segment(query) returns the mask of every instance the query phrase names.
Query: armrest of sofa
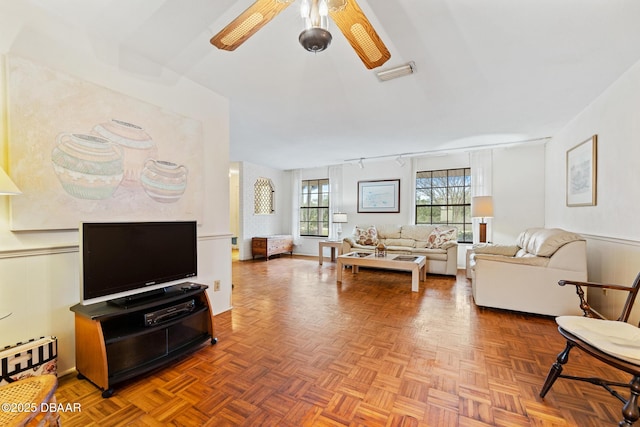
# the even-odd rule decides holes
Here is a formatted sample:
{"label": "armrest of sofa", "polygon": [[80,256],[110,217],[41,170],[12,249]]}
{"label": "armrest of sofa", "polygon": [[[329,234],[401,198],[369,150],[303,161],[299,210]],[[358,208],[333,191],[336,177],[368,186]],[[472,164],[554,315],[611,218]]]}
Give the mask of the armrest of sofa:
{"label": "armrest of sofa", "polygon": [[544,257],[511,257],[502,255],[475,253],[473,256],[475,261],[482,260],[503,263],[545,267],[549,264],[549,259]]}
{"label": "armrest of sofa", "polygon": [[453,247],[457,247],[458,246],[458,242],[456,241],[450,241],[446,242],[441,245],[441,249],[448,250]]}
{"label": "armrest of sofa", "polygon": [[508,257],[514,257],[520,248],[520,247],[516,245],[489,244],[475,244],[472,248],[473,252],[477,254],[487,254],[500,255]]}
{"label": "armrest of sofa", "polygon": [[581,240],[568,243],[559,248],[550,258],[549,267],[551,267],[565,270],[585,272],[587,271],[586,241]]}
{"label": "armrest of sofa", "polygon": [[343,237],[342,248],[342,254],[346,254],[350,252],[352,252],[352,248],[355,244],[355,242],[352,237],[345,237],[344,239]]}

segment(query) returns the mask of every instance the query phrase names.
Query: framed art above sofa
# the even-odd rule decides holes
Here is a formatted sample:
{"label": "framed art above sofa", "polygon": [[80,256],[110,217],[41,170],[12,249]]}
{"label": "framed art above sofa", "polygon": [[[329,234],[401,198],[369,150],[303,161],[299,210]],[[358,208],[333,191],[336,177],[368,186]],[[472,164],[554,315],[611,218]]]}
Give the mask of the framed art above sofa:
{"label": "framed art above sofa", "polygon": [[400,213],[400,179],[393,179],[391,180],[358,181],[358,213]]}

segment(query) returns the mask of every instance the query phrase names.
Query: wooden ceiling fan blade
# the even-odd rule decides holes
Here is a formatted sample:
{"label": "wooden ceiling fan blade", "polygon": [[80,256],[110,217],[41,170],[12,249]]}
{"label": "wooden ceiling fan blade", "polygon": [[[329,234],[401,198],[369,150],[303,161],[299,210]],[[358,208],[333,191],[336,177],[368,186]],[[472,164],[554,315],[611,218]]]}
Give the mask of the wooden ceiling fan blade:
{"label": "wooden ceiling fan blade", "polygon": [[248,8],[212,38],[209,42],[220,49],[232,51],[238,47],[281,12],[289,6],[294,0],[257,0]]}
{"label": "wooden ceiling fan blade", "polygon": [[329,14],[338,27],[345,36],[360,58],[368,69],[376,68],[383,64],[391,57],[390,53],[378,35],[375,30],[358,5],[355,0],[335,0],[329,2]]}

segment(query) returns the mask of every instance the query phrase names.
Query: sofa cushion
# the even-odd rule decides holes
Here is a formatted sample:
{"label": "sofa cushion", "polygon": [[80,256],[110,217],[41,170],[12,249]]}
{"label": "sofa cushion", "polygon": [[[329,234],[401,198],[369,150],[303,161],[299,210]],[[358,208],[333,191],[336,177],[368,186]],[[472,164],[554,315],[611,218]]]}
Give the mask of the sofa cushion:
{"label": "sofa cushion", "polygon": [[502,255],[474,253],[472,256],[474,263],[480,260],[498,261],[497,262],[514,264],[535,266],[540,267],[545,267],[550,263],[550,259],[546,257],[531,256],[517,257],[512,257],[502,256]]}
{"label": "sofa cushion", "polygon": [[385,224],[376,225],[377,233],[379,239],[397,239],[401,238],[401,231],[402,227],[401,225]]}
{"label": "sofa cushion", "polygon": [[357,243],[353,243],[352,245],[351,243],[351,251],[362,251],[360,250],[367,251],[371,251],[371,252],[375,250],[375,246],[373,245],[361,245]]}
{"label": "sofa cushion", "polygon": [[528,253],[536,256],[549,257],[553,255],[558,249],[568,243],[580,240],[584,240],[580,235],[557,228],[531,228],[522,232],[518,238],[518,245]]}
{"label": "sofa cushion", "polygon": [[398,254],[412,254],[413,248],[405,246],[387,246],[386,249],[389,253]]}
{"label": "sofa cushion", "polygon": [[444,243],[457,239],[457,230],[455,227],[441,226],[437,226],[431,233],[427,241],[426,248],[441,248]]}
{"label": "sofa cushion", "polygon": [[424,256],[428,259],[432,260],[447,261],[448,257],[447,251],[442,249],[414,248],[411,252],[411,254],[420,256]]}
{"label": "sofa cushion", "polygon": [[356,226],[353,233],[354,235],[354,239],[358,244],[363,245],[375,245],[378,243],[378,239],[377,230],[375,226],[369,226],[365,228],[360,226]]}
{"label": "sofa cushion", "polygon": [[514,245],[493,244],[487,243],[482,243],[480,244],[474,244],[472,248],[475,253],[481,253],[499,255],[512,257],[516,255],[520,248],[518,246]]}
{"label": "sofa cushion", "polygon": [[411,239],[396,239],[388,238],[383,240],[382,242],[387,246],[397,246],[402,247],[411,248],[415,247],[415,240]]}
{"label": "sofa cushion", "polygon": [[432,225],[403,225],[401,231],[401,237],[404,239],[412,239],[418,241],[428,241],[429,237],[436,226]]}

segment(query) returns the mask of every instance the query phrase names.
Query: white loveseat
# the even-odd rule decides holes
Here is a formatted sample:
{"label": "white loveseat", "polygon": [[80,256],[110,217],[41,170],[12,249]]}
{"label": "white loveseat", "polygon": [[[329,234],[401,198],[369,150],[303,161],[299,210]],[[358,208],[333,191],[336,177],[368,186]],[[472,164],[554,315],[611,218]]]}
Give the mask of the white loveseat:
{"label": "white loveseat", "polygon": [[581,311],[576,301],[575,288],[557,286],[560,279],[579,281],[587,281],[586,240],[577,234],[555,228],[530,228],[521,233],[515,245],[475,245],[470,257],[472,276],[472,291],[474,300],[477,305],[552,316],[567,315],[580,315]]}
{"label": "white loveseat", "polygon": [[421,255],[426,257],[426,267],[428,273],[455,276],[457,271],[457,252],[458,248],[457,235],[457,229],[451,226],[421,225],[368,225],[362,226],[358,225],[354,227],[352,235],[343,239],[342,253],[356,252],[374,252],[377,243],[384,243],[388,253]]}

